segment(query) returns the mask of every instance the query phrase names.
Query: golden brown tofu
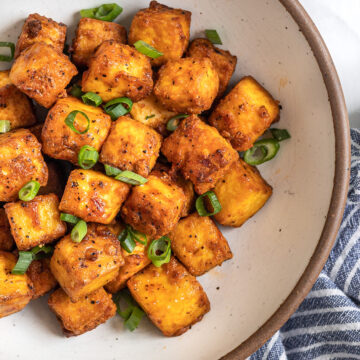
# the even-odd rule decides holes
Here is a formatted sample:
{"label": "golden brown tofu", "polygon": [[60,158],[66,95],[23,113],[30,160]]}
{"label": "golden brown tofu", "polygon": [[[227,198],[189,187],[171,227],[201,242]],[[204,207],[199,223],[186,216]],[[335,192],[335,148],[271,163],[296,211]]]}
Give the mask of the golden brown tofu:
{"label": "golden brown tofu", "polygon": [[105,290],[101,288],[90,294],[80,299],[76,302],[72,302],[71,300],[61,288],[60,288],[51,294],[48,300],[48,304],[50,308],[56,315],[62,326],[64,334],[68,337],[80,335],[95,328],[99,325],[105,322],[110,318],[114,316],[116,312],[116,306],[112,300],[111,294],[107,294]]}
{"label": "golden brown tofu", "polygon": [[43,123],[39,123],[41,124],[36,124],[27,129],[31,130],[30,131],[36,138],[41,145],[42,143],[41,134],[43,126]]}
{"label": "golden brown tofu", "polygon": [[123,205],[121,212],[123,220],[137,230],[148,235],[152,238],[158,238],[166,234],[172,230],[180,218],[186,201],[184,191],[167,175],[154,172],[148,176],[148,182],[143,185],[133,187],[130,195]]}
{"label": "golden brown tofu", "polygon": [[41,146],[34,135],[29,130],[23,129],[20,129],[0,135],[0,151],[1,155],[0,162],[0,201],[12,201],[17,199],[19,190],[28,182],[32,180],[36,180],[43,186],[47,185],[48,173],[46,164],[41,153]]}
{"label": "golden brown tofu", "polygon": [[58,52],[53,46],[40,42],[34,44],[22,51],[18,58],[15,61],[10,72],[10,80],[17,88],[41,105],[47,108],[51,107],[58,98],[66,96],[65,88],[73,77],[78,73],[76,68],[65,54]]}
{"label": "golden brown tofu", "polygon": [[[101,108],[87,105],[78,99],[73,97],[66,97],[68,98],[59,99],[53,107],[49,111],[43,127],[42,134],[43,152],[53,158],[67,160],[74,164],[78,164],[78,153],[83,145],[88,145],[99,151],[110,130],[111,124],[111,120],[110,116],[104,113]],[[84,112],[89,117],[89,130],[83,134],[79,134],[66,125],[65,120],[70,113],[76,110]],[[75,128],[81,132],[85,131],[88,125],[86,118],[82,114],[77,114],[74,123]]]}
{"label": "golden brown tofu", "polygon": [[159,66],[165,63],[169,60],[175,60],[181,58],[187,47],[189,42],[191,16],[191,12],[180,9],[174,9],[159,3],[151,0],[149,8],[141,10],[134,15],[130,28],[129,35],[129,44],[133,44],[140,39],[164,54],[156,59],[152,59],[153,66]]}
{"label": "golden brown tofu", "polygon": [[39,42],[43,42],[54,47],[54,48],[60,52],[62,52],[64,47],[66,35],[66,25],[62,23],[58,23],[50,18],[35,13],[29,15],[25,21],[23,26],[22,31],[17,42],[15,50],[15,58],[17,58],[23,50],[27,48],[33,44]]}
{"label": "golden brown tofu", "polygon": [[30,301],[33,295],[32,283],[27,275],[13,275],[11,272],[17,261],[16,257],[12,253],[0,251],[0,318],[10,315],[23,309]]}
{"label": "golden brown tofu", "polygon": [[72,53],[72,61],[79,66],[88,66],[91,57],[99,45],[106,40],[113,40],[125,44],[127,40],[126,28],[114,22],[105,21],[89,18],[81,18],[79,22],[70,52]]}
{"label": "golden brown tofu", "polygon": [[215,220],[222,225],[237,227],[241,225],[258,211],[266,202],[272,194],[272,188],[261,176],[258,170],[250,165],[239,159],[228,171],[222,179],[218,181],[214,190],[217,197],[222,206],[222,210],[214,216]]}
{"label": "golden brown tofu", "polygon": [[212,113],[209,119],[210,124],[216,127],[222,136],[229,140],[234,148],[239,151],[244,151],[252,147],[253,144],[270,126],[274,121],[278,120],[279,114],[279,104],[272,97],[254,78],[247,76],[242,79],[220,102]]}
{"label": "golden brown tofu", "polygon": [[214,66],[218,74],[219,78],[219,84],[218,97],[221,97],[225,91],[228,85],[232,75],[235,69],[237,61],[237,57],[232,55],[229,51],[223,50],[216,47],[207,39],[199,38],[192,41],[187,51],[187,56],[197,58],[202,58],[206,57],[210,59]]}
{"label": "golden brown tofu", "polygon": [[10,229],[10,225],[4,209],[1,208],[0,211],[0,250],[6,251],[10,251],[13,247],[14,246],[14,242]]}
{"label": "golden brown tofu", "polygon": [[14,202],[5,204],[4,206],[10,225],[12,235],[19,250],[27,250],[39,245],[43,245],[51,242],[59,238],[64,235],[66,231],[66,224],[60,220],[59,203],[58,197],[54,194],[36,196],[33,200],[27,202],[23,201]]}
{"label": "golden brown tofu", "polygon": [[175,255],[193,276],[199,276],[232,257],[232,253],[226,240],[212,219],[206,216],[202,218],[198,213],[194,213],[180,220],[179,222],[169,235],[171,242],[171,247]]}
{"label": "golden brown tofu", "polygon": [[217,95],[219,87],[219,77],[214,66],[209,58],[184,58],[177,60],[169,61],[161,67],[158,73],[158,79],[155,84],[154,89],[154,93],[159,100],[166,109],[180,113],[193,114],[199,114],[204,111],[209,109]]}
{"label": "golden brown tofu", "polygon": [[98,47],[89,64],[89,69],[83,73],[82,82],[82,90],[85,92],[96,92],[105,102],[118,97],[128,97],[133,101],[138,101],[148,96],[151,92],[153,87],[152,71],[149,58],[136,50],[132,47],[112,40],[105,41]]}
{"label": "golden brown tofu", "polygon": [[62,211],[77,216],[88,222],[95,222],[103,224],[110,224],[118,213],[122,204],[125,200],[129,192],[130,186],[127,184],[107,176],[99,172],[91,170],[84,170],[79,169],[71,171],[59,208]]}
{"label": "golden brown tofu", "polygon": [[39,195],[44,195],[53,193],[57,195],[59,199],[62,197],[64,189],[64,172],[61,168],[57,162],[53,161],[49,160],[51,161],[47,161],[48,175],[48,181],[46,186],[40,188],[38,194]]}
{"label": "golden brown tofu", "polygon": [[9,76],[10,70],[3,70],[1,71],[0,72],[0,86],[1,88],[12,84]]}
{"label": "golden brown tofu", "polygon": [[57,244],[53,255],[51,259],[50,266],[52,273],[63,289],[73,301],[77,301],[82,297],[91,293],[115,278],[118,273],[119,269],[124,263],[120,247],[120,243],[114,235],[109,232],[97,231],[97,224],[88,224],[88,229],[87,234],[80,243],[73,242],[70,235],[65,236]]}
{"label": "golden brown tofu", "polygon": [[182,334],[188,330],[192,325],[201,320],[204,315],[210,310],[210,304],[206,294],[198,281],[173,257],[172,257],[169,263],[165,264],[158,268],[153,265],[151,265],[135,275],[126,283],[133,297],[146,313],[151,320],[162,332],[166,336],[177,336]]}
{"label": "golden brown tofu", "polygon": [[33,286],[33,299],[39,298],[47,293],[51,290],[56,287],[57,283],[56,279],[54,277],[51,272],[50,267],[50,259],[48,258],[38,260],[34,260],[30,265],[26,273],[32,282]]}
{"label": "golden brown tofu", "polygon": [[218,180],[222,178],[225,173],[238,158],[238,154],[223,137],[219,134],[217,130],[201,121],[197,116],[193,115],[183,120],[178,127],[169,137],[164,140],[162,148],[162,152],[173,165],[174,169],[180,169],[185,178],[191,180],[197,193],[201,194],[213,188]]}
{"label": "golden brown tofu", "polygon": [[122,116],[112,123],[110,133],[105,142],[101,150],[100,159],[101,162],[123,170],[127,170],[135,172],[146,177],[154,166],[159,155],[162,139],[161,135],[151,128],[141,123],[126,116]]}

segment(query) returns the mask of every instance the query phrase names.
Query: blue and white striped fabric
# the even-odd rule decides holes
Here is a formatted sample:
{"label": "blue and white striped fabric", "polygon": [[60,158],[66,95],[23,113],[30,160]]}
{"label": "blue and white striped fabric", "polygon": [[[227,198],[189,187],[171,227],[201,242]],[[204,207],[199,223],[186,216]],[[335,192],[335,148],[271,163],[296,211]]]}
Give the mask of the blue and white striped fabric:
{"label": "blue and white striped fabric", "polygon": [[325,266],[314,286],[304,301],[284,326],[266,344],[250,357],[251,360],[306,359],[360,359],[360,222],[360,130],[351,129],[352,142],[351,147],[352,156],[351,165],[351,177],[347,203],[342,223],[335,245]]}

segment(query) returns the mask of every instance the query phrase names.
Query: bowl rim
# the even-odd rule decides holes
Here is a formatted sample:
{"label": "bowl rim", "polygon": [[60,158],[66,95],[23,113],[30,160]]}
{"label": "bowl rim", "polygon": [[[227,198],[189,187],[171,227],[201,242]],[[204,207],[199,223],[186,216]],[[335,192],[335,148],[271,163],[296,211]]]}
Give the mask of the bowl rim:
{"label": "bowl rim", "polygon": [[311,48],[319,66],[328,94],[333,120],[335,139],[335,167],[334,184],[327,217],[317,246],[304,272],[290,294],[275,312],[259,329],[232,351],[221,358],[225,360],[236,360],[248,357],[269,340],[275,333],[290,317],[294,313],[311,289],[324,266],[335,241],[341,222],[347,198],[350,175],[350,162],[351,158],[350,145],[350,133],[348,115],[343,93],[339,78],[330,54],[316,26],[298,0],[279,0],[297,24]]}

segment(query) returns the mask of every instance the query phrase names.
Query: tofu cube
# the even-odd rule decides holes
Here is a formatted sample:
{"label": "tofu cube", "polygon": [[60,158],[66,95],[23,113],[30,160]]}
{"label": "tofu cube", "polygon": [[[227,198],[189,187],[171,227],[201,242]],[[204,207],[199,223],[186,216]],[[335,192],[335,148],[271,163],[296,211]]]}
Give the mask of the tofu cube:
{"label": "tofu cube", "polygon": [[72,54],[72,61],[79,66],[88,66],[91,58],[97,47],[103,42],[107,40],[113,40],[125,44],[127,39],[126,29],[122,26],[114,22],[105,21],[89,18],[81,18],[78,25],[72,44],[70,51]]}
{"label": "tofu cube", "polygon": [[131,24],[129,34],[129,44],[133,45],[137,40],[142,40],[164,54],[156,59],[152,59],[153,66],[159,66],[165,63],[169,60],[175,60],[181,58],[187,47],[189,42],[191,16],[191,12],[180,9],[174,9],[161,4],[156,1],[151,1],[149,8],[143,9],[136,13]]}
{"label": "tofu cube", "polygon": [[204,315],[210,310],[210,304],[206,294],[198,281],[173,257],[172,257],[169,263],[165,264],[158,268],[151,264],[146,268],[132,277],[127,283],[127,285],[133,297],[146,313],[150,319],[162,332],[166,336],[177,336],[182,334],[188,330],[192,325],[201,320]]}
{"label": "tofu cube", "polygon": [[119,270],[120,266],[124,265],[124,261],[121,252],[120,244],[116,237],[109,232],[106,233],[102,230],[97,230],[97,224],[88,224],[88,229],[87,234],[80,243],[73,242],[70,234],[61,239],[56,245],[54,252],[50,262],[50,268],[54,276],[62,288],[73,301],[77,301],[82,297],[91,293],[100,288],[115,278]]}
{"label": "tofu cube", "polygon": [[129,185],[96,171],[76,169],[71,172],[62,198],[60,204],[59,209],[63,212],[71,214],[81,218],[87,222],[95,222],[103,224],[108,224],[112,222],[119,211],[122,204],[128,195],[130,187]]}
{"label": "tofu cube", "polygon": [[[78,154],[82,146],[88,145],[99,151],[110,130],[111,124],[111,120],[110,116],[104,113],[101,108],[87,105],[78,99],[73,97],[67,97],[58,100],[48,113],[42,131],[42,136],[43,152],[51,157],[56,159],[67,160],[77,165],[78,163]],[[76,110],[81,111],[87,115],[89,119],[89,130],[83,134],[79,134],[66,125],[65,120],[70,113]],[[88,125],[86,118],[82,114],[77,114],[74,123],[75,128],[81,132],[85,130]]]}
{"label": "tofu cube", "polygon": [[112,300],[111,294],[107,294],[105,290],[101,288],[90,294],[80,299],[76,302],[72,302],[71,300],[61,288],[60,288],[51,294],[48,300],[48,304],[50,308],[56,315],[62,326],[64,334],[68,337],[80,335],[95,328],[99,325],[105,322],[116,314],[116,306]]}
{"label": "tofu cube", "polygon": [[65,88],[73,77],[78,73],[76,68],[65,54],[59,52],[54,47],[43,42],[38,42],[23,50],[14,63],[10,72],[10,80],[19,90],[27,95],[38,103],[46,108],[50,108],[58,98],[66,96]]}
{"label": "tofu cube", "polygon": [[51,160],[47,162],[48,174],[48,181],[46,186],[40,188],[38,194],[39,195],[44,195],[53,193],[57,195],[60,200],[63,194],[65,182],[64,175],[64,171],[58,163],[54,161]]}
{"label": "tofu cube", "polygon": [[168,160],[173,163],[173,168],[180,170],[186,179],[191,180],[197,193],[202,194],[216,186],[217,181],[223,177],[226,172],[238,158],[238,154],[231,146],[218,132],[215,128],[208,125],[202,121],[197,116],[193,115],[183,120],[178,127],[169,137],[165,139],[161,150]]}
{"label": "tofu cube", "polygon": [[254,78],[247,76],[242,79],[220,102],[212,113],[209,119],[210,124],[217,128],[222,136],[229,140],[234,148],[239,151],[245,151],[252,147],[253,143],[268,129],[273,122],[278,120],[279,116],[279,108],[278,101],[275,101],[272,97]]}
{"label": "tofu cube", "polygon": [[6,251],[10,251],[13,247],[14,246],[14,242],[10,229],[10,225],[4,209],[2,207],[0,210],[0,250]]}
{"label": "tofu cube", "polygon": [[46,164],[41,153],[41,145],[30,131],[25,129],[19,129],[4,134],[0,134],[0,151],[1,155],[0,162],[0,201],[12,201],[17,199],[19,190],[27,183],[32,180],[36,180],[43,186],[47,185],[48,176],[48,172]]}
{"label": "tofu cube", "polygon": [[23,309],[29,302],[32,298],[33,294],[32,284],[30,279],[26,274],[22,275],[13,275],[11,272],[17,261],[15,255],[11,253],[3,251],[0,251],[0,318],[10,315]]}
{"label": "tofu cube", "polygon": [[33,200],[27,202],[23,201],[8,203],[4,206],[10,225],[12,234],[18,249],[21,250],[28,250],[36,246],[50,243],[64,235],[66,231],[66,224],[60,220],[59,203],[58,197],[54,194],[36,196]]}
{"label": "tofu cube", "polygon": [[105,142],[102,148],[100,156],[100,162],[113,166],[122,170],[127,170],[135,172],[146,178],[154,166],[159,154],[162,138],[155,130],[141,123],[126,116],[122,116],[112,123],[110,133]]}
{"label": "tofu cube", "polygon": [[214,216],[215,220],[222,225],[228,226],[239,227],[259,210],[263,207],[266,202],[272,194],[272,188],[261,176],[258,170],[250,165],[239,159],[228,171],[222,179],[218,181],[214,190],[217,197],[222,206],[222,210]]}
{"label": "tofu cube", "polygon": [[12,84],[9,76],[10,70],[3,70],[1,71],[0,72],[0,88],[7,86]]}
{"label": "tofu cube", "polygon": [[108,40],[103,42],[97,49],[90,61],[88,70],[83,73],[82,80],[82,90],[85,92],[94,92],[100,96],[106,102],[112,99],[120,97],[128,97],[135,102],[147,97],[151,93],[153,86],[152,71],[149,58],[136,50],[132,47],[112,40]]}

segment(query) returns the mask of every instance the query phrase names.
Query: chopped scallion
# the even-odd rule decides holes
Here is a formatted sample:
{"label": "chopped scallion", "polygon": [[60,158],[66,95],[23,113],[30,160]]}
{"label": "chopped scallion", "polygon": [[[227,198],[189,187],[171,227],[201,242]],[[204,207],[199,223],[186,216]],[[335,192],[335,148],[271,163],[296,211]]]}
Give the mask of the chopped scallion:
{"label": "chopped scallion", "polygon": [[[197,211],[200,216],[211,216],[216,214],[221,211],[222,208],[220,203],[217,197],[213,191],[208,191],[203,194],[199,196],[196,200],[195,206]],[[207,198],[212,208],[212,212],[210,212],[206,209],[205,198]]]}
{"label": "chopped scallion", "polygon": [[135,46],[136,50],[145,55],[151,58],[155,59],[163,55],[163,53],[159,51],[142,40],[139,40],[134,43],[134,48]]}
{"label": "chopped scallion", "polygon": [[117,176],[116,174],[115,179],[133,185],[140,185],[145,184],[148,180],[140,175],[131,171],[125,170],[126,171],[121,171]]}
{"label": "chopped scallion", "polygon": [[20,200],[25,201],[30,201],[34,199],[38,192],[40,188],[40,183],[37,181],[33,180],[31,181],[30,181],[25,185],[21,188],[18,195]]}
{"label": "chopped scallion", "polygon": [[115,120],[121,116],[125,115],[131,111],[133,103],[129,98],[125,97],[120,97],[122,98],[118,98],[111,100],[104,105],[104,109],[107,114],[109,114],[112,120]]}
{"label": "chopped scallion", "polygon": [[89,169],[93,167],[97,162],[99,157],[99,154],[96,149],[88,145],[84,145],[80,150],[78,156],[78,163],[81,168],[85,169]]}
{"label": "chopped scallion", "polygon": [[11,129],[11,122],[8,120],[0,120],[0,131],[1,135],[3,133],[9,132]]}
{"label": "chopped scallion", "polygon": [[10,55],[0,55],[0,61],[2,61],[9,62],[13,60],[15,51],[15,44],[11,42],[0,42],[0,47],[6,47],[10,48]]}
{"label": "chopped scallion", "polygon": [[[90,120],[87,115],[87,114],[79,110],[74,110],[69,113],[65,119],[65,124],[78,134],[84,134],[89,131],[90,125]],[[81,114],[87,121],[87,126],[84,131],[80,131],[76,129],[74,124],[77,114]]]}
{"label": "chopped scallion", "polygon": [[98,94],[92,92],[88,92],[81,96],[81,97],[83,101],[85,104],[97,107],[102,103],[102,99],[101,98]]}
{"label": "chopped scallion", "polygon": [[206,31],[205,29],[205,34],[208,40],[211,41],[212,44],[218,44],[222,45],[222,43],[221,39],[216,30],[212,29],[207,29]]}
{"label": "chopped scallion", "polygon": [[160,238],[152,241],[148,249],[148,256],[149,258],[156,267],[159,267],[164,264],[169,262],[171,257],[171,240],[166,236],[164,236]]}
{"label": "chopped scallion", "polygon": [[83,220],[79,220],[72,230],[71,233],[71,238],[73,242],[79,243],[83,240],[87,233],[87,223]]}
{"label": "chopped scallion", "polygon": [[118,15],[120,15],[123,9],[120,6],[115,3],[111,3],[109,4],[104,4],[99,7],[80,10],[81,17],[93,18],[99,20],[112,22]]}

